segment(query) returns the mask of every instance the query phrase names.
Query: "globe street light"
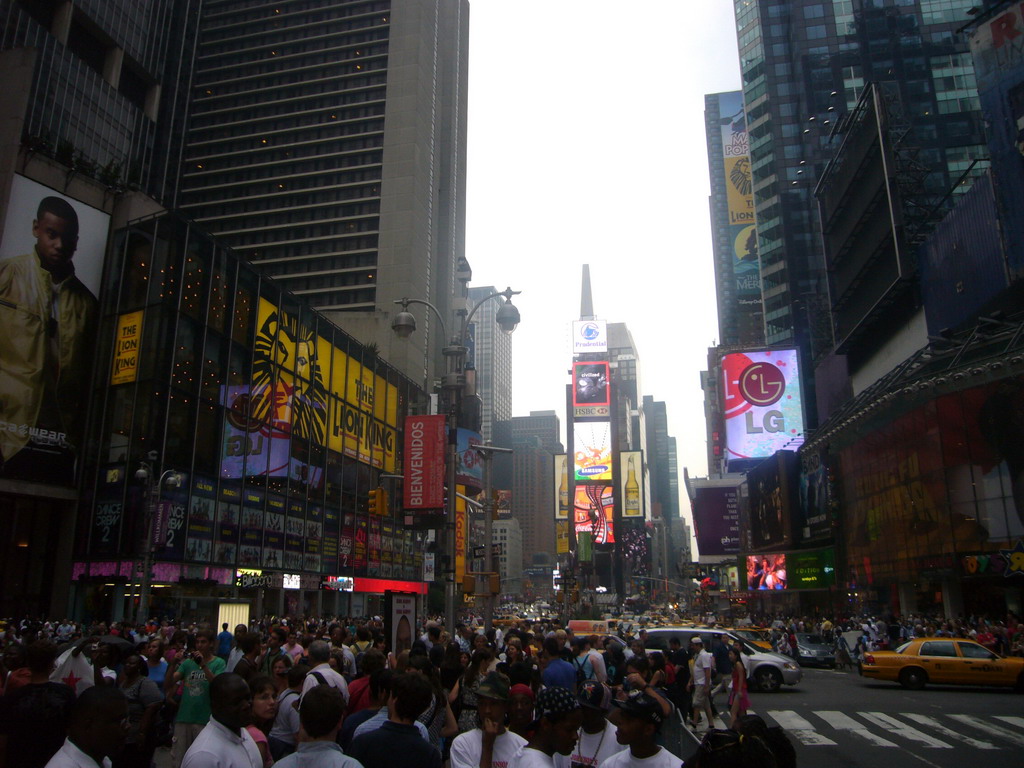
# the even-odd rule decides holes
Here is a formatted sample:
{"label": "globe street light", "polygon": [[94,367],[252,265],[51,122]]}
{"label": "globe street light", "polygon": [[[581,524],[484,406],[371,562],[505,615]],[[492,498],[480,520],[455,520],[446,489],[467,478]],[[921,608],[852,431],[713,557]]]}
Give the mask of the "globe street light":
{"label": "globe street light", "polygon": [[183,480],[182,474],[172,469],[166,470],[156,480],[153,464],[156,460],[156,452],[150,452],[147,462],[140,462],[140,466],[135,475],[136,480],[144,484],[146,490],[145,537],[143,543],[143,565],[140,583],[140,592],[139,607],[136,616],[136,625],[142,625],[148,620],[150,584],[153,554],[152,527],[162,489],[165,485],[170,488],[179,488]]}
{"label": "globe street light", "polygon": [[[460,323],[458,335],[441,351],[448,364],[442,382],[447,411],[448,443],[446,454],[446,474],[448,490],[446,501],[445,528],[445,548],[447,552],[447,562],[445,568],[445,605],[446,627],[451,637],[455,635],[455,596],[456,592],[455,571],[456,476],[459,414],[463,392],[466,384],[465,365],[468,327],[477,310],[488,301],[502,297],[504,301],[496,314],[496,322],[504,333],[512,333],[520,322],[520,313],[512,302],[512,297],[521,293],[508,287],[503,291],[494,292],[477,302],[468,313],[464,310],[459,311]],[[407,309],[414,304],[423,305],[433,312],[441,326],[443,337],[448,339],[444,318],[434,305],[426,300],[403,298],[393,302],[402,306],[402,310],[396,313],[392,321],[392,330],[401,338],[408,338],[416,329],[416,319]],[[468,264],[461,259],[456,278],[465,286],[471,275]]]}

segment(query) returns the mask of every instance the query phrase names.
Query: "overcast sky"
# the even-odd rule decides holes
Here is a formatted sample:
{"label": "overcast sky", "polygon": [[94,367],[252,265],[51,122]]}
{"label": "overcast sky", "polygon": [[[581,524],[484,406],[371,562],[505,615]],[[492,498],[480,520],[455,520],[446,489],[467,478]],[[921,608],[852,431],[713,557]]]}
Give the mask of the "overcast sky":
{"label": "overcast sky", "polygon": [[640,4],[608,0],[471,0],[467,252],[476,285],[510,286],[524,294],[516,299],[523,321],[513,336],[513,416],[555,408],[565,428],[564,389],[571,364],[569,325],[580,313],[581,265],[590,264],[596,316],[628,325],[638,350],[642,392],[667,403],[670,433],[677,438],[680,474],[685,465],[693,477],[706,474],[705,427],[699,373],[706,368],[707,348],[718,341],[708,202],[709,186],[703,116],[703,94],[739,89],[740,83],[732,0],[649,0]]}

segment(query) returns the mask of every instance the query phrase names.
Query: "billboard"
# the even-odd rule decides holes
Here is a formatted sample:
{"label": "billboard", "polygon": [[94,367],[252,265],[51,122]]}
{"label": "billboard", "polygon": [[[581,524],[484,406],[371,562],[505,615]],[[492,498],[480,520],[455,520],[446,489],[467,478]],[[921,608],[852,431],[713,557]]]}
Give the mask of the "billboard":
{"label": "billboard", "polygon": [[829,477],[824,453],[812,452],[801,453],[800,496],[800,505],[803,534],[805,538],[817,538],[829,535],[831,531],[830,498],[831,498]]}
{"label": "billboard", "polygon": [[613,519],[614,497],[612,485],[581,485],[576,487],[574,505],[574,527],[577,537],[582,533],[590,533],[593,544],[606,544],[615,542]]}
{"label": "billboard", "polygon": [[645,518],[644,492],[644,480],[642,452],[638,451],[620,452],[619,459],[625,471],[620,473],[620,497],[622,501],[622,518]]}
{"label": "billboard", "polygon": [[749,549],[757,550],[766,548],[787,546],[793,543],[792,529],[793,509],[797,503],[796,490],[799,479],[799,460],[795,453],[788,451],[780,451],[775,456],[762,462],[747,473],[748,492],[749,496],[748,541]]}
{"label": "billboard", "polygon": [[735,284],[735,294],[742,304],[745,300],[761,303],[761,286],[760,282],[748,134],[746,127],[743,99],[741,91],[718,94],[722,148],[722,176],[726,189],[729,241],[732,245],[733,261],[732,265]]}
{"label": "billboard", "polygon": [[804,425],[798,352],[794,349],[782,349],[731,353],[723,355],[721,362],[724,388],[724,408],[727,461],[763,458],[771,457],[778,450],[798,448],[804,442]]}
{"label": "billboard", "polygon": [[694,489],[694,499],[692,503],[693,520],[698,549],[700,556],[710,556],[736,554],[740,551],[739,490],[738,486],[724,487],[698,487]]}
{"label": "billboard", "polygon": [[109,215],[15,173],[0,245],[0,400],[0,478],[72,485],[78,451],[81,446],[86,394],[95,355],[99,291],[110,219]]}
{"label": "billboard", "polygon": [[609,362],[583,363],[573,363],[573,401],[574,419],[597,418],[609,418],[611,401]]}
{"label": "billboard", "polygon": [[612,480],[612,452],[611,425],[609,421],[596,421],[592,422],[575,422],[573,426],[574,478],[577,483],[606,482]]}
{"label": "billboard", "polygon": [[405,509],[438,509],[444,507],[445,457],[446,438],[445,415],[428,416],[410,416],[406,418],[404,438],[404,470],[403,505]]}
{"label": "billboard", "polygon": [[607,352],[607,324],[605,320],[586,320],[572,321],[572,352],[573,356],[582,354]]}
{"label": "billboard", "polygon": [[553,478],[555,494],[555,506],[554,515],[556,520],[569,520],[569,493],[568,470],[568,458],[566,454],[555,454],[554,458],[554,471]]}
{"label": "billboard", "polygon": [[784,590],[788,588],[788,580],[786,564],[787,554],[764,554],[762,555],[747,555],[746,562],[747,588],[751,590]]}
{"label": "billboard", "polygon": [[265,298],[259,298],[251,384],[222,387],[222,399],[228,411],[221,464],[221,477],[264,476],[288,476],[318,485],[320,470],[311,468],[304,459],[309,445],[322,446],[385,471],[393,471],[396,463],[398,388],[316,333],[315,329],[291,313],[283,312]]}
{"label": "billboard", "polygon": [[834,586],[836,582],[835,569],[835,553],[833,548],[810,552],[790,553],[788,557],[788,589],[824,589]]}

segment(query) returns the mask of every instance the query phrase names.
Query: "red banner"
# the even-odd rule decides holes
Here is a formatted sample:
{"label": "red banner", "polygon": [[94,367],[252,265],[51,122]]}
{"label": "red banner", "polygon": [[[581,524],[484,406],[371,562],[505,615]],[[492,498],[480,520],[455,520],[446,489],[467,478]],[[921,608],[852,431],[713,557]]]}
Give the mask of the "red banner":
{"label": "red banner", "polygon": [[410,416],[406,418],[404,434],[404,509],[440,509],[444,507],[445,452],[446,442],[445,415],[429,416]]}

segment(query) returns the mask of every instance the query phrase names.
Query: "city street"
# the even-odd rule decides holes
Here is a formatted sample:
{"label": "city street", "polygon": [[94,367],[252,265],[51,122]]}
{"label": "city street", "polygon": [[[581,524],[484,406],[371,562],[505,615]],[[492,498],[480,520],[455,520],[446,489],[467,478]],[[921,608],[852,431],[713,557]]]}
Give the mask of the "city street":
{"label": "city street", "polygon": [[[784,727],[796,749],[798,767],[827,766],[835,768],[881,768],[899,760],[902,766],[931,766],[941,768],[969,765],[975,760],[983,760],[986,768],[1020,768],[1024,751],[1024,697],[1009,689],[989,689],[958,686],[930,686],[920,691],[908,691],[896,684],[867,681],[856,673],[805,668],[801,685],[773,694],[751,693],[752,712],[763,716],[770,724]],[[681,756],[689,757],[692,747]],[[717,703],[724,709],[724,698]]]}

